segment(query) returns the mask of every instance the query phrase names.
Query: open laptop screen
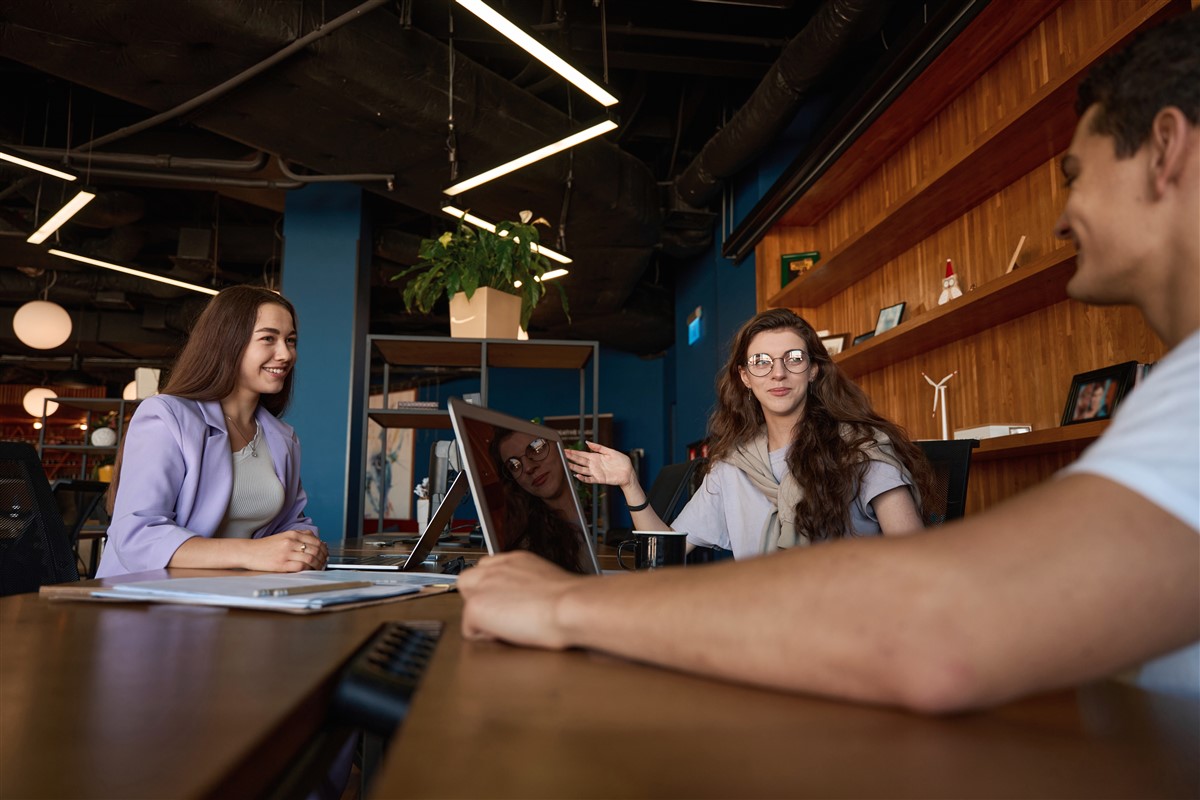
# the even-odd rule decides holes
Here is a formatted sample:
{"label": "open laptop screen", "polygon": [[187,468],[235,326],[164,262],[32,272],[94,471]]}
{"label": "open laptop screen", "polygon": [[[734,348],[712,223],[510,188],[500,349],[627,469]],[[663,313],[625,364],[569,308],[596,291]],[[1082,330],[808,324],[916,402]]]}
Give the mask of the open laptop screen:
{"label": "open laptop screen", "polygon": [[489,553],[528,549],[568,570],[591,575],[599,571],[573,481],[567,469],[560,437],[555,430],[452,398],[449,403],[452,420],[465,462],[464,466],[480,516],[480,522]]}

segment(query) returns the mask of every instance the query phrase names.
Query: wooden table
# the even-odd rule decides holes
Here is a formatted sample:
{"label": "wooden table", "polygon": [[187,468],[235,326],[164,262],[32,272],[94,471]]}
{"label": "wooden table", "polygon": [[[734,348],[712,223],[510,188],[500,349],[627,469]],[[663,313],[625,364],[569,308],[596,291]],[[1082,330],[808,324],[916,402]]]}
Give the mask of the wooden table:
{"label": "wooden table", "polygon": [[0,797],[220,797],[261,795],[319,728],[337,671],[384,619],[437,619],[447,626],[410,711],[372,790],[373,797],[1194,797],[1200,789],[1200,705],[1109,683],[1012,704],[988,713],[934,719],[728,685],[583,652],[551,653],[463,641],[459,635],[460,597],[450,594],[348,611],[305,616],[180,606],[51,602],[31,594],[0,599]]}

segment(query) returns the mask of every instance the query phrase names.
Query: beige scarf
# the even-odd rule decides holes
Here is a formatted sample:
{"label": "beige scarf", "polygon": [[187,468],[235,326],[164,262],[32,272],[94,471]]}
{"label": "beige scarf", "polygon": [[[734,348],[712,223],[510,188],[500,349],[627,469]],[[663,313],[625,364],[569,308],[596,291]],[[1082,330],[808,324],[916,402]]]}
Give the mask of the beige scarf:
{"label": "beige scarf", "polygon": [[[790,470],[786,470],[782,481],[777,481],[771,468],[766,432],[764,430],[752,440],[734,450],[725,460],[742,471],[751,481],[776,506],[763,525],[761,552],[766,553],[771,550],[810,545],[809,539],[797,532],[795,513],[796,507],[805,494]],[[874,430],[874,443],[866,446],[868,459],[886,463],[896,467],[910,484],[919,508],[916,488],[909,471],[896,456],[889,438],[882,431]],[[843,424],[840,429],[843,440],[849,440],[853,435],[853,428]]]}

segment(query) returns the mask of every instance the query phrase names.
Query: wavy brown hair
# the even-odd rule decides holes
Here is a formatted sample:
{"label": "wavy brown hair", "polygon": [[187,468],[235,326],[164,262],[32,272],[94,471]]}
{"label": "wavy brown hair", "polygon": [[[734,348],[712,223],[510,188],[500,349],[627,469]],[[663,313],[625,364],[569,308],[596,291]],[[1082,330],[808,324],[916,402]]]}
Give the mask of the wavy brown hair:
{"label": "wavy brown hair", "polygon": [[[168,380],[160,393],[201,401],[220,400],[234,391],[242,359],[252,337],[260,306],[270,303],[279,305],[287,310],[297,331],[298,327],[295,309],[285,297],[265,288],[250,286],[235,286],[226,289],[214,296],[197,319],[171,370]],[[261,395],[259,404],[276,417],[282,416],[291,400],[294,373],[293,369],[288,371],[283,387],[277,394]],[[115,503],[124,444],[123,438],[114,463],[113,480],[107,493],[106,506],[111,515]]]}
{"label": "wavy brown hair", "polygon": [[[750,342],[758,333],[790,329],[802,338],[811,364],[818,368],[818,375],[809,386],[803,413],[794,430],[793,445],[787,458],[788,468],[805,493],[795,510],[797,531],[812,541],[841,538],[850,532],[850,506],[859,491],[870,461],[864,449],[873,443],[876,430],[889,437],[896,456],[912,476],[922,498],[930,498],[931,471],[923,452],[913,443],[903,429],[877,414],[865,392],[840,371],[810,324],[789,309],[772,309],[760,313],[747,322],[735,336],[728,360],[717,381],[717,406],[709,421],[709,465],[729,456],[735,449],[755,439],[766,422],[759,402],[743,383],[739,372],[746,362]],[[842,427],[846,426],[850,434],[843,436]]]}

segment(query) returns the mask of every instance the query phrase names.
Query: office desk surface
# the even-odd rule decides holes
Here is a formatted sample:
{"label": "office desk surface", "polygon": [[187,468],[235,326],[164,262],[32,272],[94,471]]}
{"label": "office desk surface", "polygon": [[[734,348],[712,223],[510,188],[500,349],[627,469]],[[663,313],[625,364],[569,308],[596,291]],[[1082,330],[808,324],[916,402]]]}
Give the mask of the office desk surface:
{"label": "office desk surface", "polygon": [[458,633],[461,599],[454,594],[308,617],[196,607],[52,602],[29,595],[0,599],[0,797],[158,797],[253,796],[263,791],[320,725],[333,681],[348,657],[387,619],[441,619],[447,626],[402,730],[395,736],[372,797],[1012,797],[1116,797],[1195,796],[1200,786],[1200,705],[1109,683],[1029,700],[984,713],[934,719],[728,685],[584,652],[548,653],[462,640]]}

